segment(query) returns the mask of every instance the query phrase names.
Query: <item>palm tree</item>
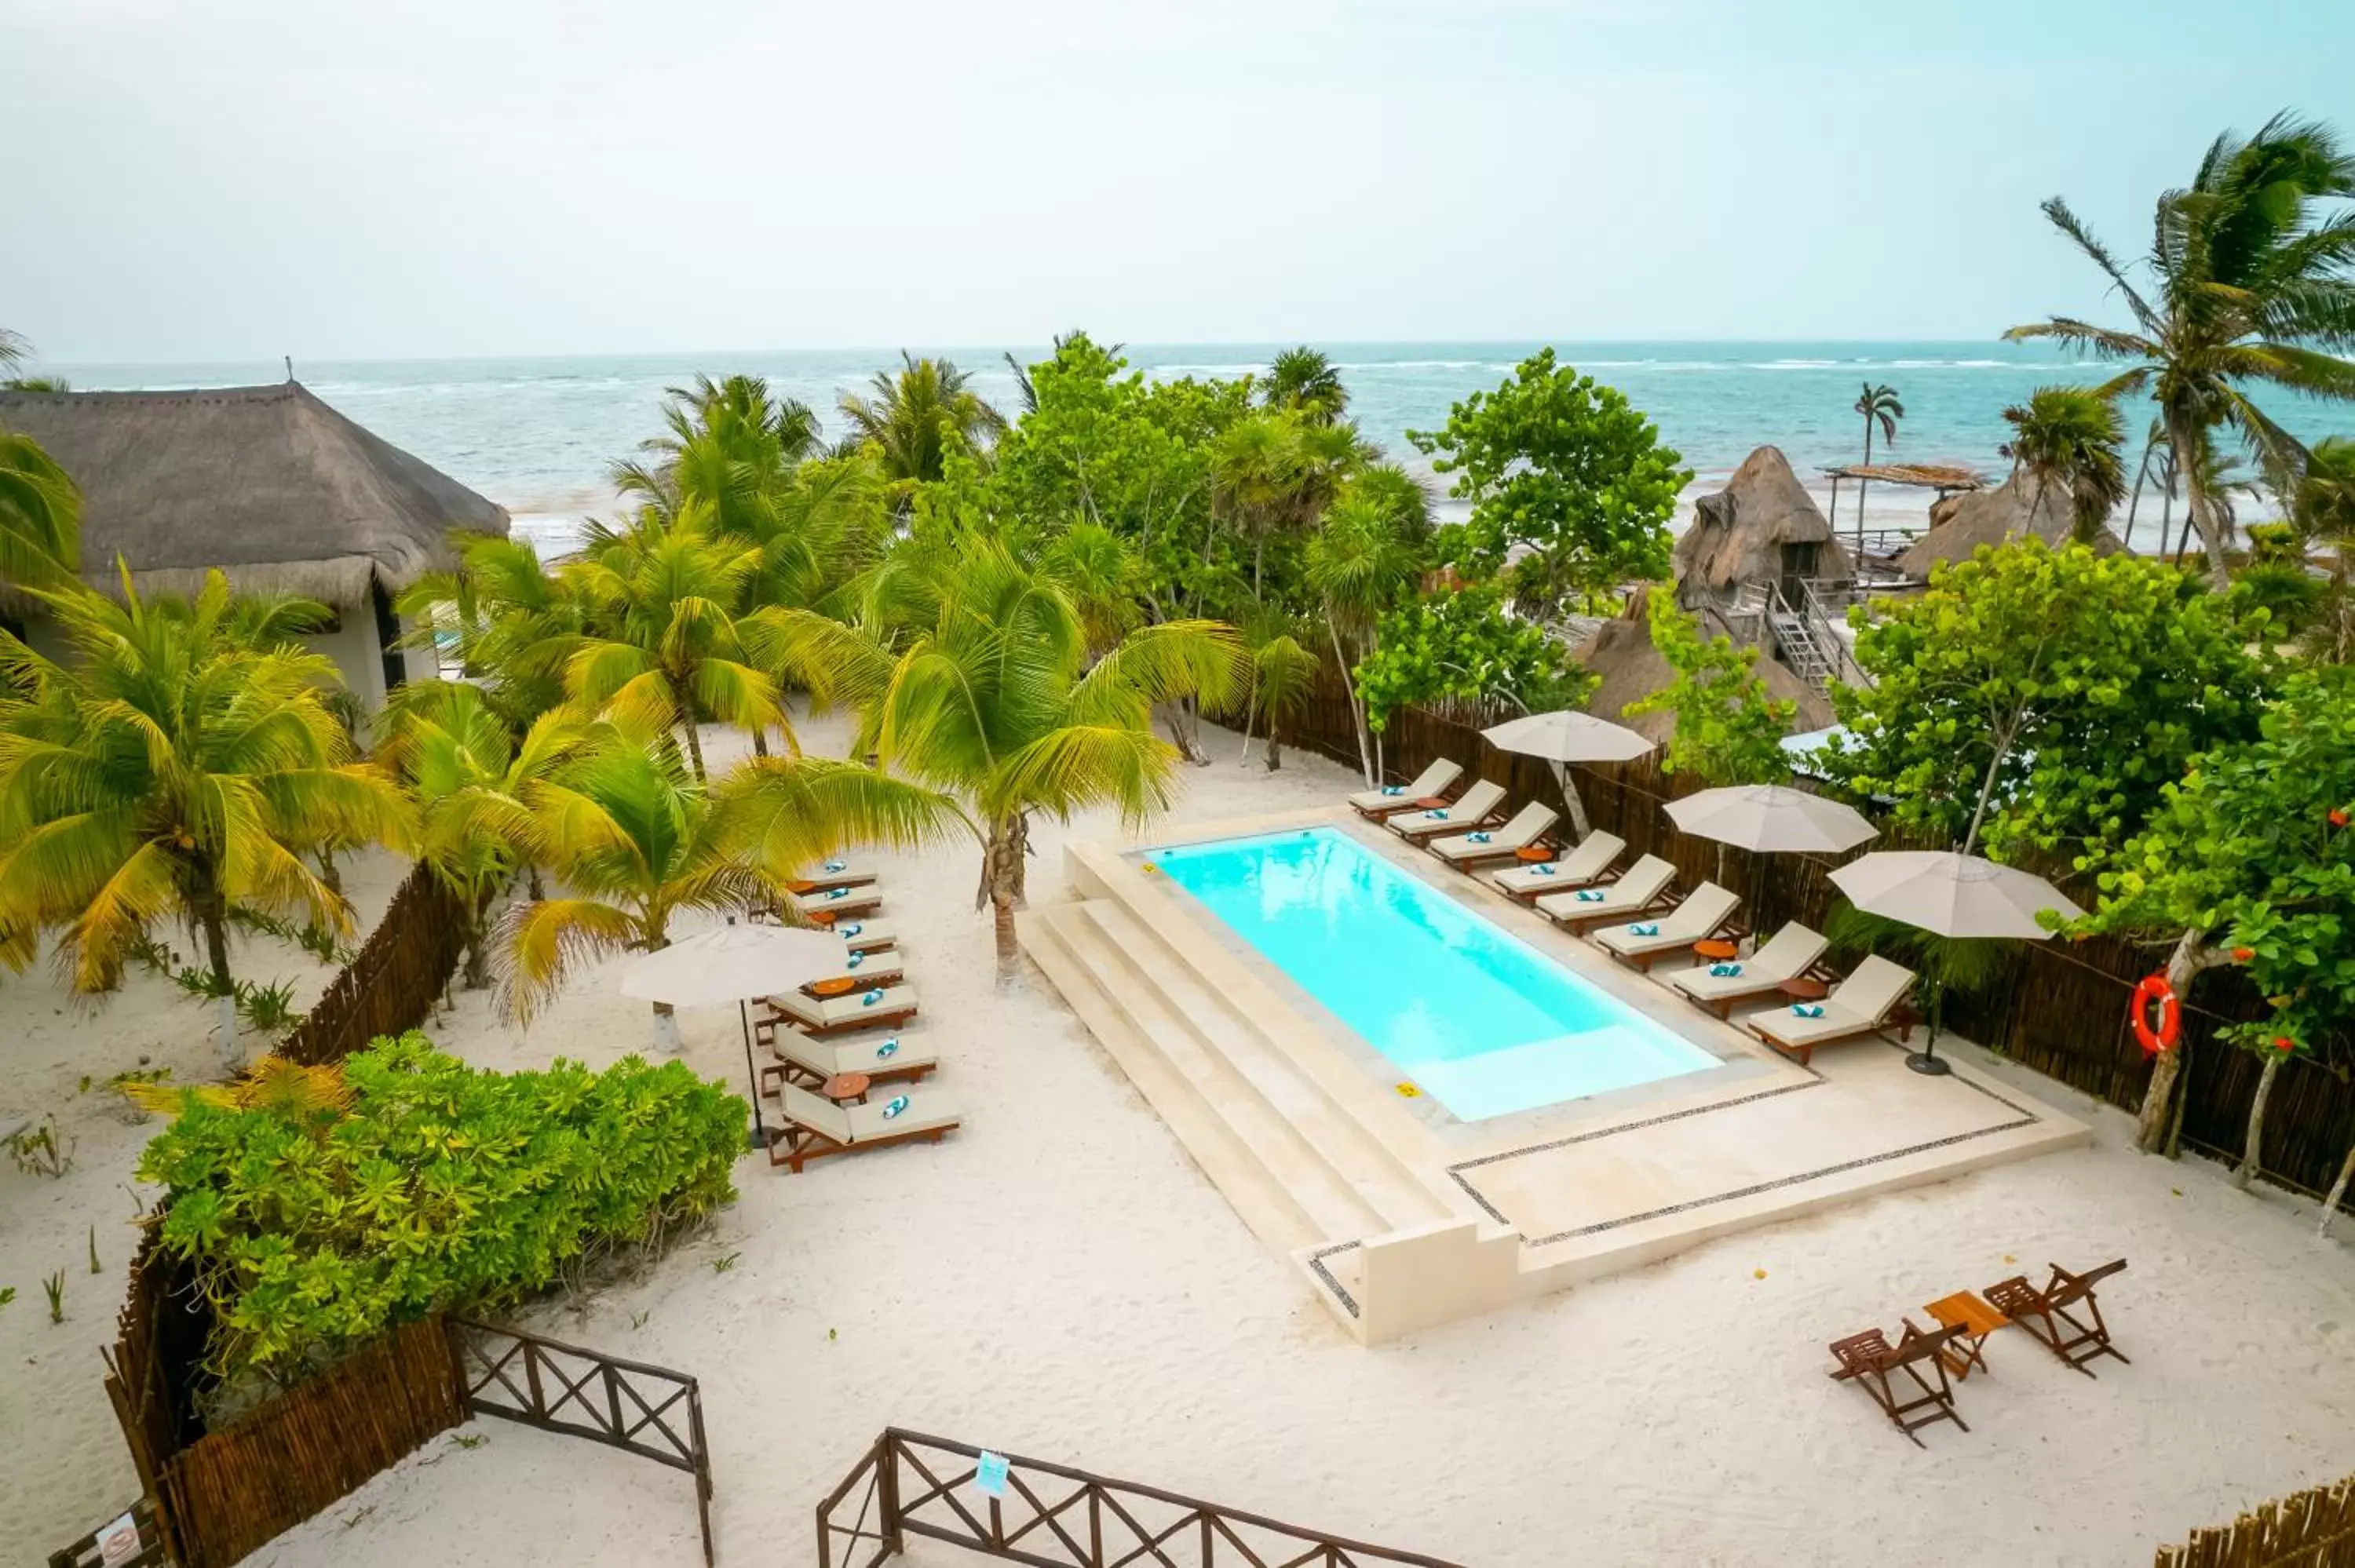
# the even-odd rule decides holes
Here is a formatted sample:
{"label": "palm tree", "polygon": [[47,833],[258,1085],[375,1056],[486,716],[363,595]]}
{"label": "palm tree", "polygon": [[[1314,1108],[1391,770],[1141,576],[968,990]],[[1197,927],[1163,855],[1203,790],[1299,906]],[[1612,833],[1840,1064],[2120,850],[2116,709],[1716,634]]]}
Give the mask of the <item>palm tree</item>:
{"label": "palm tree", "polygon": [[2291,519],[2306,546],[2326,544],[2331,550],[2330,585],[2322,628],[2323,656],[2339,664],[2355,658],[2355,588],[2350,588],[2349,554],[2355,549],[2355,439],[2333,436],[2312,447],[2304,474],[2292,496]]}
{"label": "palm tree", "polygon": [[2048,338],[2128,366],[2105,390],[2151,395],[2186,482],[2189,508],[2219,588],[2229,581],[2226,529],[2196,456],[2210,432],[2227,428],[2245,440],[2281,492],[2304,463],[2300,445],[2254,403],[2250,389],[2270,386],[2331,398],[2355,398],[2355,365],[2335,355],[2355,343],[2355,216],[2319,214],[2323,201],[2355,196],[2355,163],[2330,131],[2282,114],[2246,141],[2227,131],[2211,145],[2190,185],[2158,197],[2154,244],[2144,266],[2154,289],[2147,295],[2061,197],[2048,199],[2041,209],[2055,228],[2094,262],[2126,302],[2134,325],[2116,330],[2062,316],[2010,329],[2009,339]]}
{"label": "palm tree", "polygon": [[407,844],[410,812],[389,776],[351,759],[348,736],[325,701],[338,681],[333,661],[272,635],[258,644],[244,634],[255,624],[280,625],[298,611],[325,625],[323,606],[276,607],[276,614],[240,613],[222,574],[214,571],[194,600],[141,598],[123,571],[120,604],[86,590],[36,590],[75,657],[57,664],[0,631],[0,669],[24,695],[0,698],[0,959],[22,970],[45,930],[59,931],[58,964],[75,991],[98,994],[117,986],[124,960],[159,918],[176,915],[203,939],[224,1062],[237,1061],[235,985],[228,950],[230,912],[246,907],[304,919],[344,935],[354,927],[348,906],[305,866],[302,855],[325,839]]}
{"label": "palm tree", "polygon": [[[1892,386],[1866,383],[1852,408],[1864,419],[1864,466],[1871,465],[1876,426],[1888,445],[1894,445],[1898,421],[1904,418],[1904,409]],[[1860,560],[1864,547],[1865,500],[1870,480],[1859,477],[1857,552]]]}
{"label": "palm tree", "polygon": [[33,344],[22,334],[5,328],[0,328],[0,372],[14,374],[33,353]]}
{"label": "palm tree", "polygon": [[1268,409],[1293,413],[1313,425],[1338,424],[1346,416],[1350,396],[1327,355],[1305,345],[1283,351],[1274,356],[1265,378],[1262,402]]}
{"label": "palm tree", "polygon": [[2013,462],[2015,478],[2025,474],[2041,491],[2052,487],[2070,496],[2073,541],[2090,544],[2127,493],[2121,450],[2125,423],[2114,401],[2098,388],[2069,386],[2035,388],[2027,405],[2008,407],[2002,413],[2016,433],[1999,450]]}
{"label": "palm tree", "polygon": [[29,438],[0,429],[0,576],[18,585],[55,587],[69,586],[79,564],[80,491],[71,477]]}
{"label": "palm tree", "polygon": [[1380,739],[1371,734],[1350,673],[1375,648],[1379,621],[1413,589],[1424,567],[1424,546],[1431,534],[1428,497],[1412,478],[1395,467],[1378,464],[1353,478],[1327,513],[1306,549],[1306,581],[1318,604],[1349,702],[1365,779],[1369,788],[1380,782]]}
{"label": "palm tree", "polygon": [[[953,802],[935,792],[845,761],[795,758],[751,758],[709,787],[687,768],[668,736],[641,741],[606,725],[585,731],[578,750],[547,779],[530,780],[486,816],[559,874],[568,895],[520,901],[503,913],[494,937],[502,1001],[510,1016],[526,1022],[547,1004],[579,965],[668,946],[672,921],[682,912],[741,915],[774,905],[806,864],[853,842],[913,848],[948,832],[958,821]],[[672,1008],[657,1002],[653,1008],[657,1047],[676,1053],[679,1041]]]}
{"label": "palm tree", "polygon": [[1246,660],[1246,685],[1241,696],[1243,746],[1240,760],[1247,759],[1254,726],[1263,716],[1266,725],[1265,767],[1270,773],[1281,768],[1284,722],[1298,714],[1312,692],[1323,662],[1316,652],[1314,624],[1272,606],[1253,616],[1241,630]]}
{"label": "palm tree", "polygon": [[871,397],[844,392],[837,405],[858,443],[873,450],[886,479],[903,486],[942,479],[947,456],[954,450],[980,453],[1007,427],[1003,416],[967,387],[968,376],[947,359],[915,359],[902,350],[903,367],[898,374],[879,373],[871,379]]}

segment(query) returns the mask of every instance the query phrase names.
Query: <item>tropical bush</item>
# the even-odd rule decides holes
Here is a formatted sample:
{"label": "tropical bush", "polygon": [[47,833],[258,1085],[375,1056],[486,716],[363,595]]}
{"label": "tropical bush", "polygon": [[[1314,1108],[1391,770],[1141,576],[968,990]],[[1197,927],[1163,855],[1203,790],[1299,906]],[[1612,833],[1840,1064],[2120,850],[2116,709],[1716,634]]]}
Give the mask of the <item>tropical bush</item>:
{"label": "tropical bush", "polygon": [[232,1383],[251,1372],[287,1383],[386,1330],[440,1310],[496,1311],[583,1274],[595,1262],[623,1248],[653,1248],[733,1197],[730,1171],[744,1144],[746,1104],[674,1062],[653,1066],[634,1055],[600,1073],[561,1059],[546,1071],[503,1074],[471,1068],[413,1032],[349,1057],[339,1070],[277,1067],[229,1092],[162,1092],[177,1119],[146,1147],[138,1174],[168,1189],[159,1245],[190,1265],[216,1315],[207,1366]]}
{"label": "tropical bush", "polygon": [[1577,705],[1597,682],[1540,628],[1506,613],[1501,588],[1490,584],[1433,595],[1411,601],[1381,620],[1373,651],[1355,669],[1356,691],[1371,730],[1380,735],[1395,711],[1414,705],[1451,707],[1479,719]]}
{"label": "tropical bush", "polygon": [[1780,744],[1796,714],[1796,701],[1774,699],[1756,670],[1759,649],[1737,646],[1725,635],[1705,636],[1694,619],[1677,605],[1673,589],[1656,587],[1647,602],[1651,642],[1675,673],[1669,685],[1625,707],[1623,717],[1666,712],[1675,716],[1675,726],[1663,760],[1667,773],[1694,773],[1712,786],[1782,782],[1789,774],[1789,759]]}

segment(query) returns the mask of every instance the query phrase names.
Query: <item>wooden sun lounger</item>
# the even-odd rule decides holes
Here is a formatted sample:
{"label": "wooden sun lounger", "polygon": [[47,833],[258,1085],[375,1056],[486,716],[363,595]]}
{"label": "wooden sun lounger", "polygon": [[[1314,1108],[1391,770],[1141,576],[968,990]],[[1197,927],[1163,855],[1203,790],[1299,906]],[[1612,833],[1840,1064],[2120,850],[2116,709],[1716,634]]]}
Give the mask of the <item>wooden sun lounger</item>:
{"label": "wooden sun lounger", "polygon": [[777,1059],[760,1065],[759,1089],[765,1096],[773,1096],[778,1082],[794,1082],[814,1089],[837,1075],[860,1074],[878,1084],[898,1081],[919,1082],[939,1066],[938,1053],[925,1043],[921,1029],[879,1040],[869,1035],[837,1041],[818,1040],[791,1030],[777,1033],[769,1044]]}
{"label": "wooden sun lounger", "polygon": [[[866,958],[856,969],[848,967],[799,987],[794,1000],[809,1005],[847,998],[855,1001],[860,994],[878,988],[891,989],[906,978],[900,953],[889,951]],[[805,1018],[788,1012],[780,995],[761,999],[752,1019],[756,1044],[772,1044],[781,1024],[789,1025],[788,1031],[807,1026]],[[821,994],[815,988],[847,980],[850,984]]]}
{"label": "wooden sun lounger", "polygon": [[[1592,939],[1615,959],[1647,972],[1659,959],[1690,952],[1693,944],[1713,938],[1733,921],[1741,904],[1740,896],[1712,883],[1704,883],[1673,908],[1657,916],[1621,926],[1605,926],[1593,932]],[[1657,925],[1657,930],[1646,936],[1636,933],[1636,925]]]}
{"label": "wooden sun lounger", "polygon": [[1536,843],[1553,826],[1559,813],[1535,801],[1526,804],[1508,823],[1481,836],[1484,842],[1475,842],[1472,834],[1440,838],[1424,845],[1434,855],[1458,870],[1468,873],[1479,867],[1515,859],[1521,849]]}
{"label": "wooden sun lounger", "polygon": [[789,885],[790,890],[800,895],[838,887],[856,887],[871,885],[879,880],[879,874],[871,864],[864,864],[838,856],[829,858]]}
{"label": "wooden sun lounger", "polygon": [[1538,865],[1518,865],[1488,874],[1489,884],[1518,901],[1529,902],[1545,894],[1572,891],[1596,883],[1618,859],[1626,846],[1623,838],[1597,831],[1557,861]]}
{"label": "wooden sun lounger", "polygon": [[1911,1024],[1898,1016],[1916,979],[1912,971],[1873,954],[1865,958],[1847,979],[1833,988],[1819,1004],[1824,1012],[1817,1017],[1801,1017],[1786,1006],[1752,1014],[1744,1020],[1744,1026],[1774,1049],[1804,1064],[1809,1063],[1815,1047],[1878,1034],[1895,1022],[1901,1031],[1901,1039],[1910,1036]]}
{"label": "wooden sun lounger", "polygon": [[828,922],[824,927],[843,938],[847,951],[878,952],[896,946],[896,925],[891,919],[874,917],[840,917]]}
{"label": "wooden sun lounger", "polygon": [[879,887],[870,886],[815,891],[805,895],[787,894],[787,898],[805,918],[822,924],[839,919],[855,919],[879,909],[883,902]]}
{"label": "wooden sun lounger", "polygon": [[[2126,1259],[2120,1258],[2080,1275],[2051,1265],[2051,1279],[2041,1291],[2019,1276],[1987,1287],[1982,1294],[1987,1302],[2073,1368],[2089,1376],[2094,1375],[2085,1363],[2107,1354],[2131,1365],[2129,1359],[2115,1348],[2094,1290],[2095,1284],[2126,1268]],[[2068,1309],[2082,1302],[2092,1319],[2088,1324]]]}
{"label": "wooden sun lounger", "polygon": [[1491,824],[1497,820],[1507,793],[1503,787],[1487,780],[1476,780],[1458,799],[1444,808],[1407,813],[1391,817],[1384,824],[1392,832],[1413,842]]}
{"label": "wooden sun lounger", "polygon": [[1601,887],[1601,899],[1581,899],[1575,891],[1548,895],[1536,900],[1535,908],[1576,935],[1604,922],[1627,919],[1646,913],[1663,902],[1675,878],[1674,865],[1657,856],[1646,855],[1631,866],[1620,878]]}
{"label": "wooden sun lounger", "polygon": [[1444,797],[1462,776],[1462,765],[1444,757],[1433,761],[1410,783],[1358,792],[1348,797],[1348,803],[1361,816],[1377,821],[1419,807],[1422,800]]}
{"label": "wooden sun lounger", "polygon": [[776,1016],[771,1022],[786,1022],[812,1036],[826,1036],[867,1028],[899,1025],[918,1013],[917,995],[911,986],[902,983],[882,987],[882,995],[871,1003],[864,1000],[873,990],[817,1001],[792,991],[767,999]]}
{"label": "wooden sun lounger", "polygon": [[1727,1020],[1734,1005],[1775,994],[1785,981],[1803,977],[1818,961],[1828,944],[1825,937],[1795,922],[1786,925],[1746,959],[1735,960],[1741,972],[1734,975],[1713,975],[1708,963],[1657,977],[1691,1001]]}
{"label": "wooden sun lounger", "polygon": [[1902,1433],[1918,1446],[1927,1448],[1917,1435],[1919,1428],[1942,1421],[1951,1421],[1966,1432],[1969,1430],[1954,1408],[1952,1390],[1943,1353],[1963,1330],[1959,1325],[1924,1334],[1907,1319],[1899,1343],[1892,1348],[1878,1328],[1832,1342],[1829,1348],[1839,1368],[1829,1374],[1834,1381],[1851,1381],[1866,1390]]}
{"label": "wooden sun lounger", "polygon": [[[953,1097],[941,1089],[908,1090],[863,1105],[837,1106],[790,1082],[779,1086],[782,1111],[788,1124],[769,1149],[770,1163],[799,1173],[809,1160],[918,1141],[936,1141],[961,1124],[961,1112]],[[907,1105],[896,1117],[888,1113],[892,1099],[905,1097]]]}

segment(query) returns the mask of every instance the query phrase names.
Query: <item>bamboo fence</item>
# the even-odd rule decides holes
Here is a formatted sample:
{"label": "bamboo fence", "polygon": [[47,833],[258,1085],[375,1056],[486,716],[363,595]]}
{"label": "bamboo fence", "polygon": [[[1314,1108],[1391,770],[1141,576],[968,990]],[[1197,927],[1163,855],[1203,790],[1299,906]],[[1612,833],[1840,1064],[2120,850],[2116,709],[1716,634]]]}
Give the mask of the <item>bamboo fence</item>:
{"label": "bamboo fence", "polygon": [[2355,1563],[2355,1476],[2267,1503],[2221,1528],[2195,1530],[2186,1543],[2161,1547],[2156,1553],[2154,1568],[2349,1568]]}
{"label": "bamboo fence", "polygon": [[420,863],[402,882],[382,917],[357,954],[279,1048],[278,1054],[307,1065],[338,1062],[380,1036],[398,1034],[426,1021],[447,984],[464,948],[456,899]]}

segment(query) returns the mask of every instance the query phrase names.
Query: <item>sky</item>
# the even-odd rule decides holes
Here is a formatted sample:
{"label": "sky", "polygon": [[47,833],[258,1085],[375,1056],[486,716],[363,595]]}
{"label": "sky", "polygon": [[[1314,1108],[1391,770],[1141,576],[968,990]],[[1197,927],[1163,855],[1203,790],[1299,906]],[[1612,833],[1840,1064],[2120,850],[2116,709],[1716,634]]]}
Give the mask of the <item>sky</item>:
{"label": "sky", "polygon": [[2344,0],[0,0],[0,141],[11,170],[0,204],[0,317],[55,363],[586,354],[1039,342],[1075,324],[1125,342],[1981,338],[2054,311],[2109,314],[2090,269],[2049,231],[2036,204],[2062,192],[2121,250],[2143,249],[2156,193],[2186,180],[2209,139],[2287,107],[2355,131],[2355,5]]}

